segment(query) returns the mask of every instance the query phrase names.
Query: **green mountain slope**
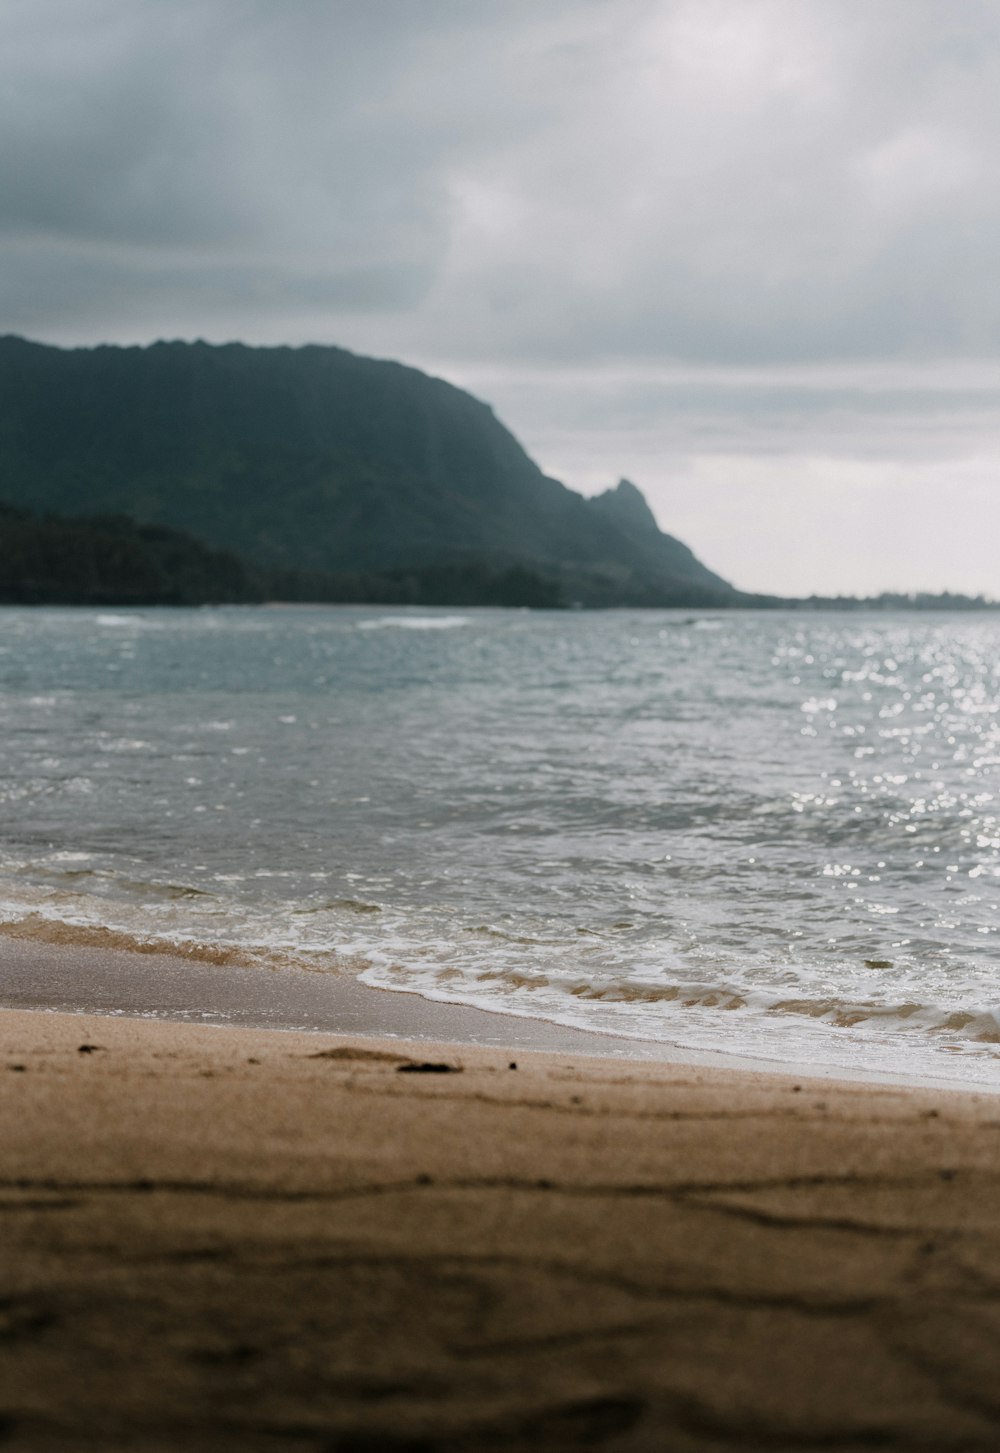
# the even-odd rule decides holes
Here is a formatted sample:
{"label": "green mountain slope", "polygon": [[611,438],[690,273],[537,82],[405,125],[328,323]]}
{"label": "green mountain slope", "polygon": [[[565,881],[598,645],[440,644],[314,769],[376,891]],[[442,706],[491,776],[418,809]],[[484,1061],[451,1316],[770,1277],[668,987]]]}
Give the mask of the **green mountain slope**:
{"label": "green mountain slope", "polygon": [[335,573],[379,572],[476,562],[499,570],[517,564],[546,568],[571,596],[598,601],[723,603],[735,593],[682,545],[659,531],[638,490],[626,484],[588,501],[543,474],[487,406],[451,385],[399,364],[359,357],[334,347],[260,348],[162,342],[147,348],[56,349],[9,336],[0,340],[0,501],[62,515],[126,514],[143,524],[168,525],[271,569]]}

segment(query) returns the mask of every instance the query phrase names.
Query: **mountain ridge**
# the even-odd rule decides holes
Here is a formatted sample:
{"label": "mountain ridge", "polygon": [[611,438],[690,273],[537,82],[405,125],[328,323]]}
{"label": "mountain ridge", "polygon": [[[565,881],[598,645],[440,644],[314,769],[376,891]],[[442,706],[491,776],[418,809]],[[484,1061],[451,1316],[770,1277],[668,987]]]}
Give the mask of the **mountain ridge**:
{"label": "mountain ridge", "polygon": [[724,604],[739,594],[657,524],[639,490],[627,481],[589,500],[544,474],[487,404],[447,382],[395,361],[367,358],[333,346],[255,348],[240,343],[160,342],[145,346],[62,349],[9,335],[0,339],[0,499],[16,506],[60,515],[127,514],[141,523],[188,531],[214,549],[229,549],[262,568],[335,574],[479,565],[496,571],[518,566],[544,571],[558,581],[567,597],[588,604]]}

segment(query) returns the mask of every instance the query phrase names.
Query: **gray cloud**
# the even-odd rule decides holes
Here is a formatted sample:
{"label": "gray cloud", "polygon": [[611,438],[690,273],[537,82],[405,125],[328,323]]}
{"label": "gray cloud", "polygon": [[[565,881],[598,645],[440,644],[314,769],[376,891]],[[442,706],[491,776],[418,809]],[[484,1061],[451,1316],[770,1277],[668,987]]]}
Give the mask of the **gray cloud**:
{"label": "gray cloud", "polygon": [[[503,144],[517,130],[529,135],[539,106],[508,90],[502,37],[508,26],[531,29],[527,4],[503,4],[473,23],[459,0],[423,0],[409,7],[390,0],[296,0],[282,6],[250,0],[55,0],[43,8],[7,0],[0,7],[0,119],[6,143],[0,160],[0,240],[9,294],[19,297],[21,317],[36,311],[40,325],[90,328],[101,309],[114,330],[129,320],[136,334],[160,326],[163,302],[171,295],[177,317],[202,308],[209,332],[243,310],[245,331],[304,328],[302,313],[312,311],[317,335],[336,328],[341,313],[413,310],[447,265],[451,224],[450,167]],[[211,306],[222,268],[232,277]],[[151,315],[135,314],[148,287]],[[563,7],[554,3],[546,12],[555,25]],[[52,283],[62,302],[52,310]]]}
{"label": "gray cloud", "polygon": [[[818,460],[914,463],[918,456],[958,478],[968,460],[996,455],[1000,316],[1000,9],[984,0],[506,0],[75,0],[0,0],[0,328],[63,342],[178,336],[336,342],[433,367],[489,396],[551,469],[588,488],[638,464],[669,526],[672,480],[702,481],[720,461],[797,458],[805,478]],[[823,382],[818,373],[835,364],[847,369],[924,368],[917,387]],[[970,358],[986,369],[970,390],[948,375]],[[716,527],[704,512],[695,543],[711,556]],[[763,381],[776,368],[789,370],[780,388]],[[975,511],[990,507],[977,485]]]}
{"label": "gray cloud", "polygon": [[[310,306],[319,332],[355,312],[404,310],[404,334],[455,356],[611,357],[627,354],[716,362],[995,351],[1000,340],[1000,289],[988,283],[1000,238],[1000,17],[993,5],[912,0],[586,0],[540,7],[504,0],[473,7],[443,0],[296,0],[284,6],[242,0],[54,0],[45,6],[4,3],[0,233],[11,288],[46,317],[61,251],[80,280],[82,317],[91,319],[98,290],[107,316],[133,310],[147,278],[172,293],[180,316],[210,295],[220,266],[233,269],[221,315],[245,298],[247,328],[275,326],[285,306],[297,333]],[[289,276],[287,301],[271,281],[277,268]],[[107,250],[85,263],[80,244]]]}

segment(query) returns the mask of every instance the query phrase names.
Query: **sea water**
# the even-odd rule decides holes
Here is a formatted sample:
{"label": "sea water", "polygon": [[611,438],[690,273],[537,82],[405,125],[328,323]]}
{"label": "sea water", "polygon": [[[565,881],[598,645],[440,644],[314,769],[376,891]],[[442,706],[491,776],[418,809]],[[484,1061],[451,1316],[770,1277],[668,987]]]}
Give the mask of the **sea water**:
{"label": "sea water", "polygon": [[204,958],[356,976],[373,985],[692,1049],[830,1067],[1000,1085],[1000,616],[814,612],[550,612],[269,607],[190,610],[0,610],[0,923],[20,935],[176,947]]}

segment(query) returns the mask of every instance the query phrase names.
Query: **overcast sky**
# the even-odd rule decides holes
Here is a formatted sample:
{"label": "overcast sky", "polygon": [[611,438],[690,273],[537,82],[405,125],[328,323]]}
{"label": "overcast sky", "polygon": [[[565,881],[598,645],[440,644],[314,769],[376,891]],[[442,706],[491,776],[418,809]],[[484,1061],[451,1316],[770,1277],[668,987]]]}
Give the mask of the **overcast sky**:
{"label": "overcast sky", "polygon": [[0,330],[62,344],[190,339],[328,343],[400,359],[439,374],[489,400],[547,472],[590,494],[627,475],[644,489],[661,523],[741,587],[781,592],[951,588],[1000,596],[1000,3],[996,0],[0,0]]}

